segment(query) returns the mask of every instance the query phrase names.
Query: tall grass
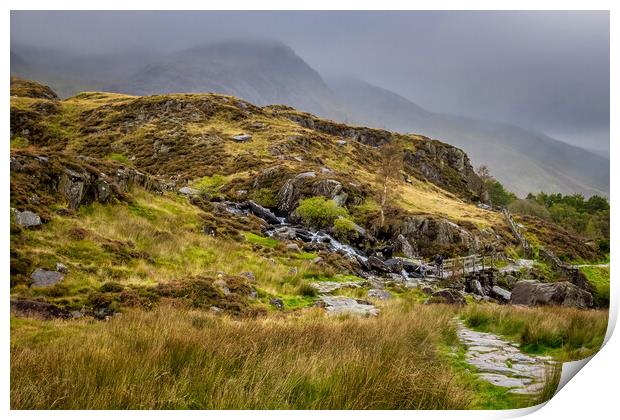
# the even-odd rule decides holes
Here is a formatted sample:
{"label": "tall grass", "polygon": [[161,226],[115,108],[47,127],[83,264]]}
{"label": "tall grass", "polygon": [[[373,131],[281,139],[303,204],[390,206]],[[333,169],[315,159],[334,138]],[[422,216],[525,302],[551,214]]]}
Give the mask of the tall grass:
{"label": "tall grass", "polygon": [[472,328],[504,335],[509,337],[521,343],[522,350],[533,353],[546,353],[561,361],[578,360],[591,355],[598,351],[603,342],[607,327],[608,311],[604,310],[582,310],[573,308],[557,307],[540,307],[532,308],[487,304],[469,305],[463,310],[462,315],[467,325]]}
{"label": "tall grass", "polygon": [[448,360],[437,352],[440,341],[454,336],[453,311],[447,307],[415,305],[407,308],[390,307],[379,318],[330,318],[317,311],[298,317],[276,317],[239,321],[202,312],[184,310],[163,306],[150,312],[138,311],[129,312],[107,323],[51,321],[14,328],[11,343],[11,408],[16,409],[154,409],[177,408],[204,409],[459,409],[467,407],[472,398],[472,391],[457,384]]}

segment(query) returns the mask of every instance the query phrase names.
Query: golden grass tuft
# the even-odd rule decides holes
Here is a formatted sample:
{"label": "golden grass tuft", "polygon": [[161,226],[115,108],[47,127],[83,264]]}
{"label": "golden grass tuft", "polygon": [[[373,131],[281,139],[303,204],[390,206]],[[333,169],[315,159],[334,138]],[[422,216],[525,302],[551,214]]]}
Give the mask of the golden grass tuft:
{"label": "golden grass tuft", "polygon": [[446,307],[418,305],[406,310],[402,307],[392,307],[377,318],[330,318],[315,310],[298,317],[273,317],[239,321],[198,311],[191,311],[162,306],[150,312],[131,311],[107,323],[51,321],[28,321],[30,328],[14,328],[11,343],[11,409],[160,409],[183,408],[206,409],[461,409],[467,407],[472,398],[471,391],[458,385],[448,361],[436,351],[446,332],[454,334],[453,311]]}

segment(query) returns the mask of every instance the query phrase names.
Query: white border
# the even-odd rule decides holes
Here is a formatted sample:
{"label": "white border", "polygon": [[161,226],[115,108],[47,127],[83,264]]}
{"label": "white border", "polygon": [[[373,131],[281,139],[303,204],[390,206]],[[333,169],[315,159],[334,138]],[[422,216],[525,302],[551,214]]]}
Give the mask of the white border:
{"label": "white border", "polygon": [[[294,1],[272,0],[254,1],[230,0],[218,2],[179,0],[173,2],[100,0],[86,2],[74,0],[68,1],[16,1],[10,0],[3,3],[5,11],[0,18],[0,26],[4,40],[2,60],[4,75],[1,94],[2,102],[2,125],[4,136],[5,164],[0,167],[3,194],[2,213],[9,215],[9,173],[8,166],[9,144],[8,140],[9,124],[9,72],[10,10],[47,10],[51,9],[78,10],[250,10],[344,10],[348,9],[377,10],[611,10],[611,115],[616,116],[618,92],[618,86],[614,79],[618,72],[617,60],[618,52],[618,8],[613,8],[616,2],[600,0],[580,1],[571,0],[559,1],[540,0],[502,1],[404,1],[386,0],[375,2],[364,0],[352,1],[298,0]],[[617,336],[610,336],[617,318],[619,294],[616,288],[617,269],[612,265],[612,308],[606,346],[596,355],[578,375],[578,379],[569,381],[543,409],[536,411],[531,409],[502,411],[445,411],[427,412],[393,411],[387,412],[365,411],[312,412],[300,411],[293,413],[280,411],[244,412],[233,411],[203,412],[194,411],[118,412],[95,411],[86,413],[81,411],[63,412],[8,412],[13,418],[44,417],[80,418],[86,415],[90,417],[129,416],[136,418],[160,418],[179,417],[237,419],[241,416],[289,420],[292,415],[299,418],[326,417],[375,420],[384,416],[403,418],[474,419],[513,417],[535,411],[529,418],[535,419],[552,418],[606,419],[617,417],[617,383],[620,372],[619,365],[620,346]],[[2,315],[2,381],[0,387],[0,409],[4,412],[9,410],[9,283],[8,279],[9,257],[9,229],[8,216],[2,219],[2,260],[5,273],[0,309]],[[612,224],[612,254],[617,255],[618,226],[615,222],[617,213],[617,183],[611,183]],[[618,127],[617,121],[612,118],[610,131],[612,139],[617,137]],[[612,141],[611,151],[612,163],[617,155],[618,145]],[[611,178],[615,180],[618,173],[617,168],[611,164]]]}

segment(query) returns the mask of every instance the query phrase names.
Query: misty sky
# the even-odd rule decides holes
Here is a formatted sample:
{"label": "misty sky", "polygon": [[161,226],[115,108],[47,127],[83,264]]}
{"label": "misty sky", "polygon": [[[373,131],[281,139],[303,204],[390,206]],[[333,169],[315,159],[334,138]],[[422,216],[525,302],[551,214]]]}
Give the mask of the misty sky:
{"label": "misty sky", "polygon": [[154,50],[175,50],[215,41],[233,39],[257,39],[278,40],[290,46],[321,74],[353,76],[394,91],[430,110],[516,124],[586,148],[609,150],[609,12],[266,12],[11,12],[11,43],[67,49],[90,53],[105,53],[139,49]]}

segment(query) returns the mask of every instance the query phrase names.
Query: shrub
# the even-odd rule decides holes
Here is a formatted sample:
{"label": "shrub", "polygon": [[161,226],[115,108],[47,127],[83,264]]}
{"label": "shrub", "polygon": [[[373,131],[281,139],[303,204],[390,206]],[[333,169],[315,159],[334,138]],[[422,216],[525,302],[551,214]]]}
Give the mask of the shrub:
{"label": "shrub", "polygon": [[358,238],[358,233],[356,229],[355,223],[349,219],[344,217],[338,217],[334,222],[333,227],[334,233],[337,238],[341,239]]}
{"label": "shrub", "polygon": [[504,189],[503,185],[498,181],[491,178],[485,182],[485,186],[487,191],[489,195],[489,200],[493,205],[498,206],[505,206],[509,204],[518,198],[512,193]]}
{"label": "shrub", "polygon": [[262,189],[255,190],[252,195],[253,200],[260,205],[264,207],[270,208],[274,208],[277,204],[277,200],[276,195],[273,191],[267,188],[260,188]]}
{"label": "shrub", "polygon": [[297,215],[300,217],[304,224],[315,227],[323,228],[331,226],[339,216],[346,217],[349,215],[345,208],[341,207],[333,200],[327,199],[324,197],[313,197],[302,200],[296,210]]}

